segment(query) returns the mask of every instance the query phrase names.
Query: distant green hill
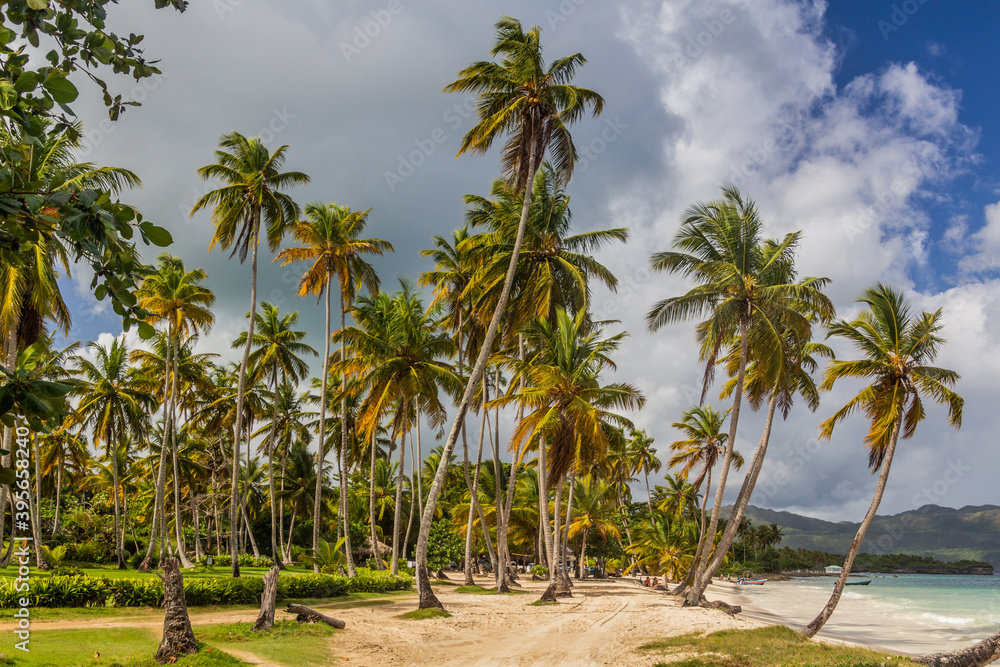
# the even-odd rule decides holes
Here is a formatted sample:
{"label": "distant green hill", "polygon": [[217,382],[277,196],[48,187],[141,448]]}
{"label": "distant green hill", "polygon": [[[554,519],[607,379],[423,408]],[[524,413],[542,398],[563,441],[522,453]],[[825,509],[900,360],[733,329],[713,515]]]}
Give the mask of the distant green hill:
{"label": "distant green hill", "polygon": [[[986,561],[1000,569],[1000,506],[967,506],[960,509],[947,508],[934,505],[926,505],[918,509],[891,516],[877,516],[867,535],[860,551],[875,554],[891,554],[902,553],[932,557],[942,561],[952,562],[964,559]],[[750,505],[745,515],[753,524],[774,523],[781,527],[784,535],[780,545],[836,553],[846,553],[860,524],[847,522],[836,523],[785,512],[758,508]],[[726,508],[722,516],[727,516],[730,508]]]}

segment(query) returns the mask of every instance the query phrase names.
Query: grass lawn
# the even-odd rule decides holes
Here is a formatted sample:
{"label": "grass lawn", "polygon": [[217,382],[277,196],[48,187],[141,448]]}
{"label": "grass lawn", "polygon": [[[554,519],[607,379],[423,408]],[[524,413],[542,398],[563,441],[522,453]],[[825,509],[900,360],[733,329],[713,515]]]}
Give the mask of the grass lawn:
{"label": "grass lawn", "polygon": [[451,617],[451,614],[439,608],[431,608],[429,609],[419,609],[399,615],[395,618],[410,620],[423,620],[435,618],[447,618]]}
{"label": "grass lawn", "polygon": [[[82,620],[120,617],[139,618],[162,617],[163,610],[149,607],[91,607],[51,608],[35,607],[31,609],[32,622]],[[319,609],[332,609],[355,608],[391,604],[394,598],[417,595],[415,591],[388,591],[381,593],[372,593],[360,592],[334,598],[295,598],[281,601],[278,605],[278,609],[289,603],[295,603]],[[213,605],[207,606],[190,607],[189,612],[193,618],[203,614],[210,616],[219,612],[240,611],[255,612],[260,608],[255,605]],[[0,609],[0,621],[14,618],[15,609]]]}
{"label": "grass lawn", "polygon": [[[252,634],[250,622],[194,627],[195,635],[203,649],[196,655],[178,660],[175,664],[179,667],[227,667],[248,664],[230,655],[225,651],[243,651],[286,667],[329,665],[329,640],[337,631],[323,624],[299,624],[291,620],[281,620],[268,632]],[[7,648],[8,660],[0,660],[0,666],[65,667],[78,665],[88,667],[152,667],[156,664],[152,657],[157,649],[161,634],[160,629],[144,628],[84,629],[74,630],[45,630],[35,628],[31,634],[30,653],[24,654],[11,648]],[[94,658],[95,651],[100,653],[99,659]]]}
{"label": "grass lawn", "polygon": [[751,630],[728,630],[704,636],[697,633],[670,638],[643,645],[640,649],[667,655],[674,654],[697,654],[698,656],[670,662],[658,663],[657,667],[885,667],[897,665],[914,665],[908,659],[885,652],[831,645],[807,640],[785,626],[773,626]]}

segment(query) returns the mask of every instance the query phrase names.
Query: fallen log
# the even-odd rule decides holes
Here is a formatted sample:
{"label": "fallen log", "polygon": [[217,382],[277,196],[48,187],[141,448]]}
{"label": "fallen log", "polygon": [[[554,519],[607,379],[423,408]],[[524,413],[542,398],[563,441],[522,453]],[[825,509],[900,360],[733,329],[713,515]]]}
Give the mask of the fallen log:
{"label": "fallen log", "polygon": [[735,614],[741,613],[742,609],[741,605],[730,605],[727,603],[720,601],[709,601],[704,598],[703,597],[700,606],[711,609],[719,609],[725,612],[731,616],[735,616]]}
{"label": "fallen log", "polygon": [[285,613],[296,614],[296,621],[300,623],[310,622],[311,623],[321,622],[337,629],[344,629],[347,624],[343,621],[323,614],[317,611],[299,604],[289,604],[285,610]]}

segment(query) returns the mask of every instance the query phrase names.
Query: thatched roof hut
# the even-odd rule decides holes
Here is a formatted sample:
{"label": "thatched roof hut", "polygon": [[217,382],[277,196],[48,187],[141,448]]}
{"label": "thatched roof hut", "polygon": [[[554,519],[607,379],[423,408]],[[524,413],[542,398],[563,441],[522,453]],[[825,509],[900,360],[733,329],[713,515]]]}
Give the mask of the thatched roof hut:
{"label": "thatched roof hut", "polygon": [[[360,547],[353,549],[353,553],[363,556],[372,556],[373,552],[371,545],[371,539],[369,536]],[[379,556],[384,556],[392,553],[392,548],[381,541],[377,539],[377,547]]]}

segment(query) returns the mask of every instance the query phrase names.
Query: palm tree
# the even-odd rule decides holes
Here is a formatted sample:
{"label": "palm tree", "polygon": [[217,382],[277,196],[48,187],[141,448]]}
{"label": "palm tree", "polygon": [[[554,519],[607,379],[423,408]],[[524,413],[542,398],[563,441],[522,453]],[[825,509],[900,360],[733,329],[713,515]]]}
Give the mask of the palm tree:
{"label": "palm tree", "polygon": [[[299,206],[280,189],[310,182],[309,176],[299,172],[280,172],[288,145],[281,146],[271,154],[258,137],[247,138],[235,131],[222,135],[216,155],[217,162],[197,170],[202,179],[219,179],[225,185],[202,196],[192,209],[191,213],[213,206],[212,218],[215,229],[209,250],[217,244],[226,249],[233,246],[230,258],[238,253],[242,264],[251,253],[251,293],[249,315],[251,322],[257,307],[257,267],[261,223],[265,225],[269,248],[273,251],[279,246],[287,230],[298,218]],[[243,426],[243,398],[246,387],[246,375],[252,340],[248,336],[240,365],[237,389],[231,488],[230,521],[232,533],[236,532],[238,509],[238,472]],[[233,577],[240,576],[236,540],[230,545]]]}
{"label": "palm tree", "polygon": [[[447,334],[435,332],[437,311],[424,312],[420,298],[414,294],[410,285],[401,280],[402,291],[391,298],[384,293],[373,298],[361,297],[354,311],[359,326],[346,328],[334,337],[346,344],[351,353],[350,359],[336,367],[335,371],[358,376],[360,388],[366,390],[367,396],[358,413],[358,427],[368,440],[372,438],[384,416],[393,413],[390,437],[393,443],[416,420],[419,434],[419,416],[421,412],[428,417],[432,426],[440,426],[444,419],[444,409],[439,398],[439,386],[454,394],[458,393],[460,382],[444,359],[454,354],[454,343]],[[396,502],[393,532],[393,572],[398,569],[400,502]],[[396,487],[398,496],[402,493],[405,449],[401,447],[399,477]]]}
{"label": "palm tree", "polygon": [[578,578],[586,578],[586,549],[588,536],[595,533],[603,538],[618,537],[620,531],[613,519],[615,511],[614,502],[614,488],[591,473],[575,480],[574,511],[573,517],[567,528],[569,537],[580,536],[579,569]]}
{"label": "palm tree", "polygon": [[87,346],[96,357],[96,363],[80,356],[74,357],[73,361],[81,378],[74,391],[80,398],[77,411],[81,425],[89,429],[97,445],[104,444],[111,464],[113,479],[115,548],[118,567],[124,569],[120,523],[119,493],[120,489],[119,451],[124,449],[130,438],[140,438],[148,428],[148,416],[155,407],[155,399],[151,394],[136,386],[135,375],[128,362],[128,349],[122,338],[115,338],[109,348],[93,342]]}
{"label": "palm tree", "polygon": [[[163,406],[164,438],[169,438],[175,477],[178,473],[175,413],[177,400],[178,350],[182,342],[201,331],[209,331],[214,322],[214,316],[210,309],[215,300],[214,294],[201,284],[208,276],[202,268],[186,271],[182,259],[163,252],[157,259],[157,270],[145,278],[137,293],[138,305],[150,313],[147,319],[151,324],[163,322],[165,326],[166,344],[163,368],[164,372]],[[166,446],[162,450],[156,486],[156,496],[153,523],[164,510],[165,466]],[[184,547],[180,517],[179,491],[175,483],[175,537],[182,566],[190,567]],[[140,570],[148,570],[156,546],[157,532],[154,525]]]}
{"label": "palm tree", "polygon": [[[720,454],[724,456],[727,451],[728,435],[722,431],[727,414],[718,411],[709,406],[693,408],[682,415],[682,420],[671,425],[686,435],[686,439],[676,441],[670,445],[674,454],[669,461],[669,467],[681,466],[678,476],[686,478],[696,466],[700,467],[700,471],[692,486],[696,494],[704,482],[705,488],[704,499],[701,507],[699,539],[695,555],[695,564],[700,559],[702,552],[707,550],[706,537],[710,536],[714,539],[715,533],[706,528],[706,512],[711,483],[712,470],[718,462]],[[732,450],[730,455],[734,466],[739,470],[745,461],[739,451]],[[679,594],[688,586],[695,570],[691,568],[689,577],[675,593]]]}
{"label": "palm tree", "polygon": [[560,548],[560,512],[563,482],[571,471],[602,464],[610,448],[610,438],[615,426],[632,427],[632,422],[611,410],[639,409],[646,401],[637,389],[625,383],[601,384],[600,375],[605,368],[615,368],[610,356],[619,346],[624,333],[604,338],[602,330],[589,324],[586,312],[580,312],[573,318],[560,308],[553,323],[544,318],[537,320],[525,335],[534,350],[525,363],[514,357],[506,361],[524,381],[523,387],[491,402],[491,406],[502,406],[520,402],[532,411],[515,426],[510,445],[517,450],[516,461],[522,460],[529,448],[548,449],[548,472],[556,482],[555,511],[556,521],[549,563],[561,562],[555,551]]}
{"label": "palm tree", "polygon": [[[717,571],[736,537],[737,528],[741,523],[752,494],[767,451],[776,412],[780,408],[783,418],[786,420],[797,393],[804,398],[806,406],[813,412],[819,407],[819,393],[812,376],[818,365],[816,358],[822,356],[833,359],[833,351],[826,345],[810,341],[804,341],[792,332],[784,331],[781,335],[782,355],[781,362],[777,368],[765,368],[762,364],[752,363],[747,368],[746,394],[752,408],[758,411],[766,400],[768,407],[764,429],[745,477],[719,545],[707,568],[709,576]],[[724,388],[724,397],[735,385],[735,380],[731,380]],[[730,354],[730,365],[734,363],[736,355]]]}
{"label": "palm tree", "polygon": [[458,74],[460,78],[445,88],[446,92],[476,92],[480,97],[478,108],[479,123],[463,137],[459,155],[467,152],[486,153],[500,136],[509,135],[502,158],[505,176],[524,196],[519,226],[503,286],[444,447],[441,463],[432,482],[422,516],[416,551],[419,608],[442,607],[432,590],[425,570],[428,538],[436,504],[442,490],[450,458],[488,360],[509,297],[529,211],[533,178],[550,149],[558,172],[566,182],[570,178],[577,155],[568,127],[591,107],[595,116],[603,110],[603,99],[593,91],[570,84],[576,69],[586,62],[581,53],[559,59],[546,69],[541,53],[540,28],[536,26],[526,33],[518,20],[504,16],[496,25],[497,36],[492,55],[503,57],[501,62],[486,61],[475,63]]}
{"label": "palm tree", "polygon": [[[696,204],[686,211],[673,243],[677,250],[657,253],[650,258],[653,271],[666,271],[695,279],[699,284],[683,295],[666,299],[656,304],[646,316],[648,328],[655,331],[667,324],[708,314],[709,318],[697,326],[697,339],[701,345],[700,359],[706,363],[703,397],[714,374],[715,365],[725,347],[736,345],[739,352],[728,436],[707,535],[715,535],[736,439],[750,340],[758,341],[755,349],[765,357],[757,360],[771,367],[780,363],[781,347],[777,332],[786,329],[795,330],[804,340],[809,338],[810,322],[800,305],[807,304],[812,311],[832,316],[833,306],[820,290],[829,280],[822,278],[809,278],[794,284],[788,279],[795,274],[790,269],[801,233],[787,234],[779,243],[765,243],[762,237],[763,226],[754,201],[745,198],[734,186],[725,186],[722,200]],[[704,575],[709,551],[705,549],[695,564],[695,582],[688,594],[687,604],[696,605],[708,584]]]}
{"label": "palm tree", "polygon": [[633,460],[635,472],[642,471],[645,479],[645,484],[647,491],[647,504],[648,510],[652,515],[652,499],[649,489],[649,472],[659,472],[662,466],[662,462],[653,447],[654,439],[646,434],[645,430],[637,430],[632,432],[631,437],[628,442],[628,455]]}
{"label": "palm tree", "polygon": [[954,371],[931,366],[945,341],[939,334],[942,328],[940,310],[914,317],[904,296],[889,285],[880,283],[865,290],[857,301],[868,306],[852,321],[841,320],[830,326],[828,335],[846,338],[862,350],[865,358],[850,361],[836,360],[827,369],[820,389],[831,390],[838,379],[861,378],[872,382],[820,426],[822,437],[831,438],[835,426],[857,411],[863,411],[870,424],[865,443],[869,451],[869,469],[880,473],[872,503],[852,543],[831,597],[819,615],[801,631],[804,636],[811,638],[822,628],[837,606],[855,557],[875,516],[885,489],[898,440],[912,438],[920,421],[926,417],[923,400],[927,398],[948,407],[948,423],[955,428],[961,427],[964,399],[951,389],[961,377]]}
{"label": "palm tree", "polygon": [[[372,293],[377,293],[380,282],[376,272],[361,256],[368,254],[380,255],[394,250],[390,243],[378,238],[360,238],[366,227],[370,210],[353,211],[348,207],[335,204],[312,203],[306,206],[306,219],[296,224],[293,234],[302,247],[284,249],[277,258],[285,264],[300,261],[313,261],[312,265],[303,275],[298,284],[298,295],[316,294],[319,299],[325,299],[325,330],[321,396],[326,397],[329,371],[330,313],[330,287],[335,276],[339,283],[341,331],[346,328],[345,314],[348,306],[354,302],[357,287],[362,284]],[[344,460],[347,454],[348,432],[341,427],[341,446],[338,458],[338,478],[341,489],[340,514],[344,521],[344,545],[348,576],[353,578],[356,574],[353,560],[345,490]],[[318,460],[323,462],[326,433],[326,400],[321,402],[318,438]],[[314,510],[313,550],[319,547],[319,518],[321,493],[317,485]],[[347,422],[347,379],[344,375],[341,386],[341,423]],[[341,363],[347,361],[343,344],[341,350]],[[314,567],[314,573],[319,571],[318,562]]]}
{"label": "palm tree", "polygon": [[665,578],[677,581],[687,576],[693,566],[695,547],[698,541],[696,523],[681,518],[659,513],[655,513],[649,517],[642,520],[636,530],[635,542],[628,550],[638,558],[632,567],[641,566],[655,574],[662,574]]}
{"label": "palm tree", "polygon": [[[282,569],[278,542],[277,509],[275,491],[274,460],[279,404],[277,397],[279,383],[298,382],[308,373],[308,367],[299,355],[310,354],[316,356],[316,351],[310,346],[301,342],[306,335],[305,331],[295,331],[299,318],[297,311],[281,316],[278,306],[263,301],[260,313],[253,314],[253,333],[251,344],[255,348],[249,358],[254,383],[267,376],[270,382],[272,399],[271,432],[267,440],[269,500],[271,507],[271,539],[272,553],[276,565]],[[245,346],[248,332],[240,333],[232,345],[233,350]]]}

